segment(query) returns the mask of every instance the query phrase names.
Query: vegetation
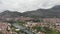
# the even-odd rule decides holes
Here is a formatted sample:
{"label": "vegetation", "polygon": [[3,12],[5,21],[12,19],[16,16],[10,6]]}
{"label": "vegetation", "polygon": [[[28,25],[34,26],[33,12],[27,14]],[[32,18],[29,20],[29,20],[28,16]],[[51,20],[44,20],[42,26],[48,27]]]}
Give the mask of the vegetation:
{"label": "vegetation", "polygon": [[41,19],[35,18],[36,19],[32,21],[34,22],[43,22],[43,20]]}
{"label": "vegetation", "polygon": [[26,22],[20,21],[16,21],[18,24],[24,26],[22,25]]}
{"label": "vegetation", "polygon": [[44,32],[46,34],[60,34],[60,32],[54,29],[52,29],[48,27],[45,27],[35,26],[30,29],[36,30],[38,30],[34,32],[35,34],[39,32]]}
{"label": "vegetation", "polygon": [[41,27],[39,26],[35,26],[33,27],[32,28],[32,29],[36,29],[38,33],[40,30],[41,32]]}
{"label": "vegetation", "polygon": [[1,31],[0,34],[3,34]]}

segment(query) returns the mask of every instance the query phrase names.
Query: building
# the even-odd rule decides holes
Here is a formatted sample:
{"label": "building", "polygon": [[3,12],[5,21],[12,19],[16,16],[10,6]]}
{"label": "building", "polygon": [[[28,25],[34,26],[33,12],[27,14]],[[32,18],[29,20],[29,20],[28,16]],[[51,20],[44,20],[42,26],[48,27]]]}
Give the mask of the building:
{"label": "building", "polygon": [[11,24],[10,23],[0,22],[0,32],[2,32],[4,34],[12,34]]}

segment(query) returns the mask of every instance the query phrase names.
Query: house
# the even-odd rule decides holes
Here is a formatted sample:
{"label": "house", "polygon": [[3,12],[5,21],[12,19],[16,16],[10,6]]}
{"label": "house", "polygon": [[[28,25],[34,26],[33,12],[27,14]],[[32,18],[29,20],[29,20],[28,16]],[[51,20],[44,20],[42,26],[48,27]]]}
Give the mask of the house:
{"label": "house", "polygon": [[46,34],[43,32],[38,32],[38,34]]}
{"label": "house", "polygon": [[59,31],[60,31],[60,18],[42,18],[43,22],[50,23],[51,25],[50,26],[54,25],[52,26],[54,27],[50,27],[55,29]]}
{"label": "house", "polygon": [[28,22],[33,20],[33,18],[27,17],[19,17],[20,22],[21,21]]}
{"label": "house", "polygon": [[27,27],[39,26],[46,27],[44,26],[48,27],[47,24],[48,23],[40,22],[27,22],[23,25]]}
{"label": "house", "polygon": [[0,32],[2,32],[4,34],[12,34],[11,24],[6,22],[0,22]]}

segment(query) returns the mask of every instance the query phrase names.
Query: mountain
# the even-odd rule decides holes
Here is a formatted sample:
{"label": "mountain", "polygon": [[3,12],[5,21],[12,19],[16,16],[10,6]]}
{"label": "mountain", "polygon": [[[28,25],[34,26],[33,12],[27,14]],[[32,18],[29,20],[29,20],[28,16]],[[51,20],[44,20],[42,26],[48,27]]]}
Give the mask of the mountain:
{"label": "mountain", "polygon": [[22,14],[16,11],[12,11],[14,12],[7,10],[5,11],[1,13],[0,12],[0,16],[5,17],[20,17],[21,15]]}
{"label": "mountain", "polygon": [[48,18],[52,18],[57,17],[55,18],[60,18],[60,6],[54,6],[53,8],[49,9],[40,9],[32,11],[28,11],[23,13],[24,16],[33,17],[37,17]]}
{"label": "mountain", "polygon": [[29,11],[22,13],[15,11],[11,11],[7,10],[1,13],[0,12],[0,16],[7,17],[18,17],[22,16],[29,17],[36,17],[49,18],[55,18],[53,17],[58,18],[60,18],[60,6],[54,6],[53,8],[49,9],[41,9],[30,11]]}

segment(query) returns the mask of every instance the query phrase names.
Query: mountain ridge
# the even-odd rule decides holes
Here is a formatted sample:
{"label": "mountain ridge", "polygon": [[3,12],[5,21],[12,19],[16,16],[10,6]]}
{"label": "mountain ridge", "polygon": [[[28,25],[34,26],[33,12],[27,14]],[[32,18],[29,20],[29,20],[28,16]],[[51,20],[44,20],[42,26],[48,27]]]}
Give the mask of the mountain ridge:
{"label": "mountain ridge", "polygon": [[52,18],[57,17],[55,18],[60,18],[60,6],[54,6],[53,8],[49,9],[41,9],[30,11],[29,11],[22,13],[16,11],[14,12],[7,10],[1,13],[0,12],[0,16],[13,17],[18,17],[22,16],[29,17],[35,17],[48,18]]}

